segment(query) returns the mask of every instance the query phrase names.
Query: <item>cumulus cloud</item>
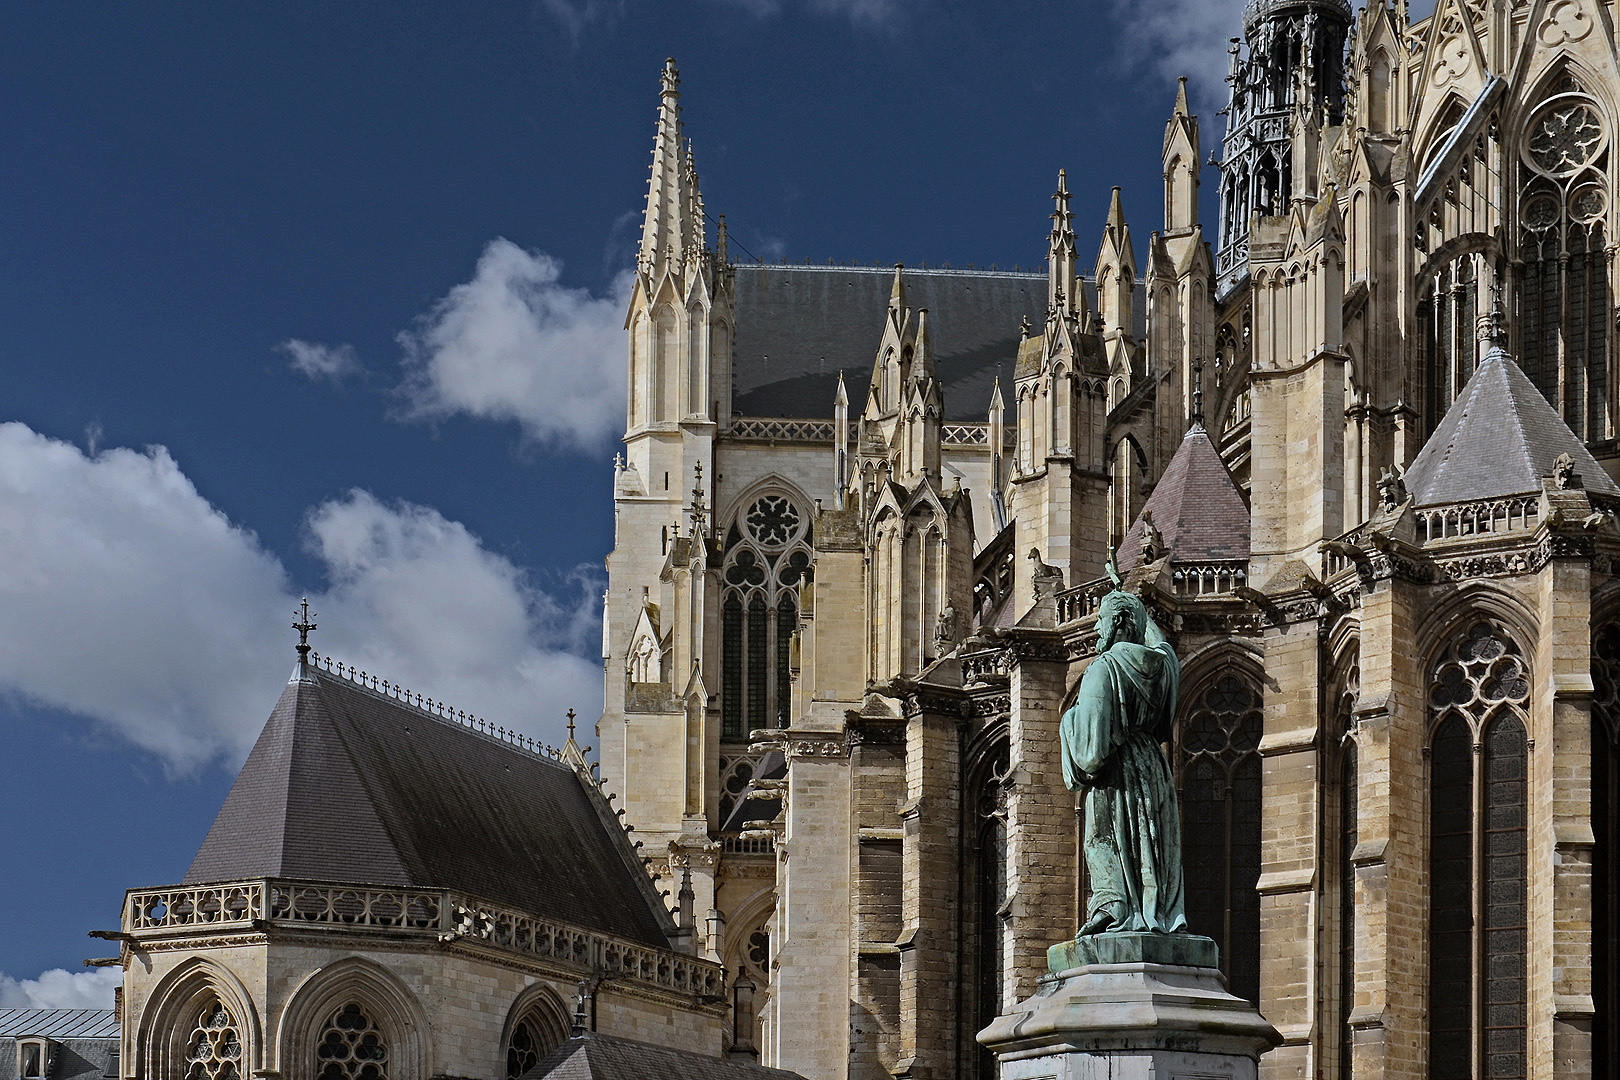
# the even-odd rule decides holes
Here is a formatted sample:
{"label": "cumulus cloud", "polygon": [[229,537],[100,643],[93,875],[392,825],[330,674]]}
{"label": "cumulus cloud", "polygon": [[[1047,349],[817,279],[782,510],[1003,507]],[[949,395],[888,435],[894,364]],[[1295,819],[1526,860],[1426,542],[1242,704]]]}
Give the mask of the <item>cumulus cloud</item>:
{"label": "cumulus cloud", "polygon": [[348,377],[361,374],[364,370],[354,346],[347,344],[332,346],[291,338],[282,343],[277,349],[289,357],[289,368],[313,380],[324,380],[339,382]]}
{"label": "cumulus cloud", "polygon": [[[249,530],[231,522],[199,493],[165,449],[109,449],[93,456],[16,423],[0,425],[0,606],[9,616],[0,627],[0,691],[90,719],[183,772],[213,761],[239,761],[256,736],[291,666],[291,615],[299,595],[282,564]],[[589,716],[602,695],[599,664],[585,659],[599,615],[599,581],[581,570],[549,592],[508,560],[485,549],[475,534],[426,507],[382,501],[356,490],[308,512],[305,542],[324,568],[328,587],[308,593],[320,617],[316,642],[337,657],[525,733],[555,741],[567,707]]]}
{"label": "cumulus cloud", "polygon": [[82,972],[70,972],[63,969],[54,969],[43,972],[37,979],[17,979],[0,972],[0,1008],[50,1009],[55,1008],[84,1009],[111,1009],[114,1005],[114,991],[122,982],[123,972],[120,967],[90,969]]}
{"label": "cumulus cloud", "polygon": [[1212,112],[1226,105],[1228,96],[1225,81],[1229,67],[1228,40],[1243,33],[1242,14],[1246,0],[1152,0],[1148,4],[1135,0],[1113,0],[1129,56],[1135,63],[1144,64],[1168,81],[1187,75],[1194,109],[1213,121]]}
{"label": "cumulus cloud", "polygon": [[526,251],[503,238],[486,245],[471,280],[456,286],[397,338],[404,350],[405,379],[400,389],[406,419],[434,420],[459,415],[519,423],[527,436],[543,443],[585,450],[601,448],[624,425],[624,320],[633,276],[621,274],[605,297],[560,285],[561,263],[540,251]]}

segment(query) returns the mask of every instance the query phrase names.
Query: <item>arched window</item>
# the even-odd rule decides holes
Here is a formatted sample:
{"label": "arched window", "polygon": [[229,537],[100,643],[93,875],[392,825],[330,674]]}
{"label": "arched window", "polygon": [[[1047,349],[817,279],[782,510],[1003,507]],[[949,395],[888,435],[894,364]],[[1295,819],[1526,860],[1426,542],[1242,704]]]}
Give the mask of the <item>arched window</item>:
{"label": "arched window", "polygon": [[1528,748],[1525,714],[1530,686],[1528,670],[1513,639],[1491,621],[1477,620],[1449,642],[1432,669],[1429,694],[1431,733],[1429,750],[1430,878],[1429,968],[1430,1076],[1434,1080],[1463,1080],[1476,1076],[1523,1078],[1527,1068],[1526,881],[1527,862]]}
{"label": "arched window", "polygon": [[317,1080],[388,1080],[388,1044],[366,1009],[356,1002],[349,1002],[332,1013],[323,1030],[316,1048]]}
{"label": "arched window", "polygon": [[1190,931],[1215,939],[1231,992],[1250,1001],[1259,1001],[1259,898],[1256,890],[1260,868],[1261,770],[1258,748],[1262,731],[1261,697],[1257,685],[1239,674],[1221,674],[1193,698],[1178,731],[1177,776],[1181,795],[1186,911]]}
{"label": "arched window", "polygon": [[1477,355],[1476,326],[1481,309],[1480,282],[1484,274],[1484,256],[1477,253],[1465,253],[1438,268],[1418,300],[1418,315],[1422,329],[1425,353],[1422,378],[1425,429],[1432,432],[1473,371]]}
{"label": "arched window", "polygon": [[810,565],[810,524],[800,508],[785,494],[764,493],[748,502],[738,514],[727,534],[723,580],[721,673],[723,737],[733,741],[745,739],[750,730],[777,726],[784,722],[790,707],[792,639],[798,624],[797,588],[807,578]]}
{"label": "arched window", "polygon": [[244,1074],[243,1064],[244,1050],[239,1024],[226,1007],[216,996],[207,1000],[190,1014],[191,1030],[186,1045],[186,1080],[239,1080]]}
{"label": "arched window", "polygon": [[1591,776],[1591,818],[1594,836],[1592,895],[1593,950],[1592,965],[1595,1014],[1593,1037],[1593,1076],[1610,1075],[1620,1044],[1620,957],[1617,953],[1620,936],[1620,878],[1614,870],[1620,857],[1620,752],[1620,621],[1611,621],[1599,627],[1593,635],[1592,673],[1593,677]]}
{"label": "arched window", "polygon": [[1608,131],[1598,105],[1567,77],[1556,86],[1553,96],[1529,119],[1520,147],[1523,179],[1518,196],[1519,244],[1518,311],[1522,335],[1520,354],[1522,368],[1579,437],[1592,441],[1606,438],[1610,420],[1607,397],[1608,327],[1611,316],[1604,223],[1608,210]]}
{"label": "arched window", "polygon": [[1350,1022],[1355,1002],[1357,924],[1355,904],[1356,871],[1353,856],[1359,837],[1358,748],[1355,739],[1355,708],[1359,695],[1359,669],[1353,662],[1342,679],[1333,710],[1329,746],[1324,763],[1334,781],[1325,787],[1329,805],[1324,808],[1324,821],[1329,822],[1329,837],[1337,840],[1335,877],[1337,895],[1334,907],[1337,938],[1337,1027],[1339,1080],[1350,1080],[1352,1074],[1354,1033]]}
{"label": "arched window", "polygon": [[515,1019],[510,1022],[505,1042],[505,1080],[518,1080],[552,1050],[568,1038],[570,1027],[569,1014],[559,999],[547,989],[541,987],[532,992],[533,997],[519,998]]}
{"label": "arched window", "polygon": [[[1002,1011],[1004,952],[1004,908],[1007,898],[1007,840],[1004,781],[1007,770],[1008,750],[1005,735],[998,737],[971,767],[969,789],[977,795],[963,801],[963,812],[968,818],[970,879],[976,886],[965,899],[964,923],[971,931],[963,935],[965,969],[964,988],[973,996],[967,1010],[975,1031],[988,1026]],[[995,1053],[981,1046],[970,1061],[972,1080],[993,1080],[997,1075]]]}

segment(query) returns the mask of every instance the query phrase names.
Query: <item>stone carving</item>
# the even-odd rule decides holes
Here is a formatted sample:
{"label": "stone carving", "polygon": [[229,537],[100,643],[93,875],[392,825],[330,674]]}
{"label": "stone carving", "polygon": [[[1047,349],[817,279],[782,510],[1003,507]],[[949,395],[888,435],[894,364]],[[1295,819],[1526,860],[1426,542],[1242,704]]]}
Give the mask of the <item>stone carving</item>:
{"label": "stone carving", "polygon": [[1091,889],[1079,937],[1114,932],[1183,932],[1185,928],[1179,813],[1172,773],[1159,745],[1173,722],[1178,697],[1179,663],[1174,652],[1140,598],[1117,587],[1103,599],[1097,621],[1097,657],[1085,671],[1075,705],[1062,716],[1060,731],[1064,782],[1070,790],[1085,790],[1084,853]]}
{"label": "stone carving", "polygon": [[1061,568],[1047,564],[1042,560],[1039,550],[1032,547],[1028,556],[1032,566],[1032,578],[1034,597],[1038,599],[1055,595],[1064,589],[1064,574]]}
{"label": "stone carving", "polygon": [[1144,509],[1142,513],[1141,556],[1142,565],[1146,565],[1156,561],[1162,552],[1162,537],[1160,533],[1152,519],[1152,510]]}
{"label": "stone carving", "polygon": [[1378,488],[1382,507],[1386,512],[1396,510],[1407,501],[1408,495],[1403,475],[1395,469],[1383,468],[1378,481]]}
{"label": "stone carving", "polygon": [[1552,471],[1552,479],[1556,488],[1562,490],[1580,486],[1580,478],[1575,468],[1574,460],[1570,454],[1564,452],[1555,459]]}
{"label": "stone carving", "polygon": [[944,656],[956,644],[958,617],[954,606],[948,602],[938,616],[935,631],[935,656]]}

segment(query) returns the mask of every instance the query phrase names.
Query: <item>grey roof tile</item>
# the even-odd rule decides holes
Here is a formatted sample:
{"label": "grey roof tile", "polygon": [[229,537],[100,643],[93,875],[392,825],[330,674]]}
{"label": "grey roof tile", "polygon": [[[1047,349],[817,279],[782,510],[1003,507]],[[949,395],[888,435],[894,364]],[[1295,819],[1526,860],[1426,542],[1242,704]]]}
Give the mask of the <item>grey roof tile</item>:
{"label": "grey roof tile", "polygon": [[1587,490],[1620,498],[1620,489],[1505,350],[1495,347],[1483,359],[1405,474],[1405,483],[1417,506],[1427,506],[1538,493],[1559,454],[1569,453]]}
{"label": "grey roof tile", "polygon": [[668,948],[663,914],[636,854],[601,798],[567,765],[507,744],[331,674],[314,671],[309,678],[290,680],[185,878],[188,883],[261,877],[451,889],[538,915],[649,945]]}
{"label": "grey roof tile", "polygon": [[662,1045],[655,1045],[600,1033],[589,1033],[568,1039],[524,1074],[522,1080],[803,1080],[800,1074]]}
{"label": "grey roof tile", "polygon": [[[839,370],[845,370],[852,413],[859,414],[865,404],[863,386],[873,367],[893,280],[893,268],[742,264],[736,267],[736,324],[734,345],[733,410],[741,415],[831,418]],[[948,421],[984,421],[998,370],[1009,387],[1015,372],[1021,319],[1027,316],[1037,331],[1044,324],[1047,286],[1046,273],[906,268],[903,273],[909,307],[927,310]],[[1138,339],[1145,332],[1145,288],[1138,284],[1135,317]],[[1095,283],[1084,283],[1089,305],[1096,309]],[[1014,403],[1008,400],[1009,424]]]}
{"label": "grey roof tile", "polygon": [[[1250,553],[1250,511],[1205,429],[1199,424],[1188,431],[1144,505],[1143,514],[1149,512],[1174,563],[1247,559]],[[1136,566],[1141,560],[1142,517],[1140,513],[1122,540],[1116,563],[1124,571]]]}

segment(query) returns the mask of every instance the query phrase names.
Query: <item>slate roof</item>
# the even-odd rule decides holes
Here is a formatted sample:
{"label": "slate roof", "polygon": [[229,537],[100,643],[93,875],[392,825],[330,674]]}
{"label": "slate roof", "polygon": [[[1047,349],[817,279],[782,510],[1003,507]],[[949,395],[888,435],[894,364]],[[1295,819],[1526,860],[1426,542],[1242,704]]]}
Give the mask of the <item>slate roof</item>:
{"label": "slate roof", "polygon": [[[1203,425],[1195,425],[1187,433],[1146,502],[1142,513],[1151,512],[1163,546],[1177,563],[1248,559],[1250,552],[1250,515],[1248,507]],[[1122,571],[1132,568],[1141,561],[1142,517],[1140,513],[1123,539],[1115,560]]]}
{"label": "slate roof", "polygon": [[[844,370],[851,389],[851,410],[858,415],[865,405],[864,384],[872,371],[893,281],[893,268],[744,264],[736,266],[733,411],[747,416],[832,418],[838,371]],[[1037,332],[1045,321],[1046,273],[906,268],[903,273],[909,307],[927,310],[939,377],[943,384],[946,420],[984,422],[998,369],[1009,386],[1015,370],[1021,321],[1026,315]],[[1146,289],[1138,284],[1135,311],[1138,339],[1145,333]],[[1096,310],[1095,284],[1085,282],[1088,303]]]}
{"label": "slate roof", "polygon": [[457,890],[545,918],[667,949],[666,917],[636,854],[604,800],[566,764],[526,751],[312,667],[294,672],[185,877],[185,883],[266,877]]}
{"label": "slate roof", "polygon": [[115,1039],[119,1037],[120,1026],[114,1009],[28,1008],[0,1008],[0,1038],[18,1038],[30,1036],[44,1036],[58,1041],[70,1039]]}
{"label": "slate roof", "polygon": [[600,1033],[588,1033],[568,1039],[524,1074],[522,1080],[803,1080],[800,1074],[712,1056],[668,1046],[655,1045]]}
{"label": "slate roof", "polygon": [[1557,456],[1569,453],[1587,491],[1620,498],[1620,489],[1505,350],[1497,346],[1486,355],[1404,475],[1406,487],[1419,507],[1541,492],[1543,478],[1550,475]]}

